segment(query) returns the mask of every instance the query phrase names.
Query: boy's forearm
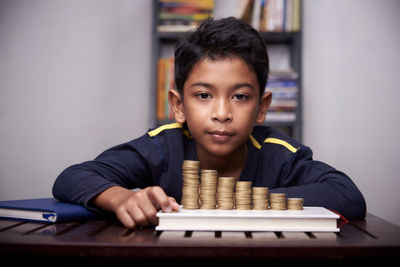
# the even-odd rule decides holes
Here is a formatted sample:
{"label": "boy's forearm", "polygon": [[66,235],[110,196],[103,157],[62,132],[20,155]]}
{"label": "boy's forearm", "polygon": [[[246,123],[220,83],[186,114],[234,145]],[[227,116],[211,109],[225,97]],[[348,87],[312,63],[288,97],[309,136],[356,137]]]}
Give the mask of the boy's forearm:
{"label": "boy's forearm", "polygon": [[119,186],[114,186],[107,189],[95,197],[92,201],[92,202],[97,208],[110,212],[115,213],[116,210],[119,203],[128,196],[128,195],[132,193],[130,190]]}
{"label": "boy's forearm", "polygon": [[93,197],[113,186],[117,185],[116,183],[107,180],[103,178],[94,172],[88,170],[84,168],[83,164],[79,165],[74,165],[64,170],[57,178],[53,186],[52,191],[54,197],[59,200],[78,204],[83,205],[89,208],[93,203]]}

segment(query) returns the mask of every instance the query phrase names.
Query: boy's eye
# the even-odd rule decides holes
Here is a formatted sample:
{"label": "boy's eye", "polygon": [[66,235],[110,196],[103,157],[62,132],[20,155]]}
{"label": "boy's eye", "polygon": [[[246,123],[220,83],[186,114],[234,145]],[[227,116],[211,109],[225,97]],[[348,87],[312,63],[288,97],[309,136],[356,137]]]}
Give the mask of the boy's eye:
{"label": "boy's eye", "polygon": [[234,99],[241,100],[246,100],[248,97],[246,95],[242,94],[236,94],[235,96],[234,94]]}
{"label": "boy's eye", "polygon": [[197,94],[197,97],[203,100],[205,100],[209,98],[211,96],[207,93],[201,93]]}

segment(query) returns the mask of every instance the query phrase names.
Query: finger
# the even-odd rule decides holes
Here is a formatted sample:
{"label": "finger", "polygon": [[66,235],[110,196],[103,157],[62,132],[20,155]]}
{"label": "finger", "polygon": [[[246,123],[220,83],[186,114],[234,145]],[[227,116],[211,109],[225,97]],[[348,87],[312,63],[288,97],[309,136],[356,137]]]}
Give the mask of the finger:
{"label": "finger", "polygon": [[149,222],[154,225],[156,225],[158,224],[158,220],[156,216],[157,210],[157,206],[156,208],[146,194],[142,199],[139,204],[139,207],[143,213],[147,220]]}
{"label": "finger", "polygon": [[120,210],[116,212],[116,215],[119,221],[127,228],[134,229],[136,225],[129,213],[125,210]]}
{"label": "finger", "polygon": [[171,205],[173,211],[178,211],[180,207],[176,200],[174,200],[176,199],[172,197],[168,197],[168,198],[170,202],[170,206]]}
{"label": "finger", "polygon": [[151,206],[151,208],[146,209],[146,212],[144,212],[147,219],[152,225],[157,225],[158,223],[158,217],[156,216],[157,212],[157,211],[154,206]]}
{"label": "finger", "polygon": [[142,210],[136,205],[133,205],[129,207],[128,212],[131,217],[136,225],[139,226],[148,226],[149,224],[149,222],[146,217]]}
{"label": "finger", "polygon": [[154,186],[154,187],[149,188],[149,195],[148,193],[149,198],[156,207],[162,209],[162,211],[167,212],[171,212],[172,210],[171,204],[169,199],[165,192],[162,188],[158,186]]}

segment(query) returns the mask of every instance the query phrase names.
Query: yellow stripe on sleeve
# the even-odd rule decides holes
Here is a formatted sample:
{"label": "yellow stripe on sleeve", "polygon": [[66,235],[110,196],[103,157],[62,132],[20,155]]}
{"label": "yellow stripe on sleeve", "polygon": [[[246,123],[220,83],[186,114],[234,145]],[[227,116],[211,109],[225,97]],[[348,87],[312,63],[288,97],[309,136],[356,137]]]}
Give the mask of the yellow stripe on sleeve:
{"label": "yellow stripe on sleeve", "polygon": [[298,149],[294,147],[287,142],[283,140],[275,138],[268,138],[264,140],[264,143],[270,143],[277,144],[281,145],[285,147],[289,150],[294,153],[297,152]]}
{"label": "yellow stripe on sleeve", "polygon": [[178,123],[169,123],[171,124],[166,124],[157,128],[153,130],[148,132],[148,135],[151,137],[153,137],[157,135],[163,131],[169,129],[183,128],[182,124]]}

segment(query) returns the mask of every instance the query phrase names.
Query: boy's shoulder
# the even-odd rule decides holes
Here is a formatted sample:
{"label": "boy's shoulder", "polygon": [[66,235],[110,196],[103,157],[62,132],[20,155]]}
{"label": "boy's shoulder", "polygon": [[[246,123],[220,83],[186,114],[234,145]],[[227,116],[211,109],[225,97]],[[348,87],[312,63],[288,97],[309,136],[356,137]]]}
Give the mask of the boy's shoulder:
{"label": "boy's shoulder", "polygon": [[290,153],[296,153],[300,148],[305,147],[294,139],[288,136],[283,133],[272,127],[266,126],[255,126],[253,130],[251,137],[250,135],[250,140],[257,149],[264,150],[278,150]]}
{"label": "boy's shoulder", "polygon": [[157,136],[163,136],[171,134],[182,134],[188,136],[186,137],[190,137],[190,135],[187,129],[185,129],[184,125],[183,125],[179,123],[168,123],[170,124],[165,124],[157,127],[153,129],[150,129],[147,133],[148,136],[153,138]]}
{"label": "boy's shoulder", "polygon": [[184,139],[189,140],[188,136],[190,136],[188,132],[182,124],[176,123],[170,123],[148,129],[148,131],[141,136],[134,139],[130,141],[117,146],[114,148],[119,150],[120,146],[126,146],[136,149],[134,150],[147,151],[154,149],[159,150],[168,147],[179,147],[184,145]]}
{"label": "boy's shoulder", "polygon": [[144,137],[146,141],[156,145],[157,146],[166,147],[170,147],[174,148],[182,146],[186,146],[188,142],[190,142],[192,138],[190,134],[185,125],[178,123],[169,123],[154,128],[147,131]]}

